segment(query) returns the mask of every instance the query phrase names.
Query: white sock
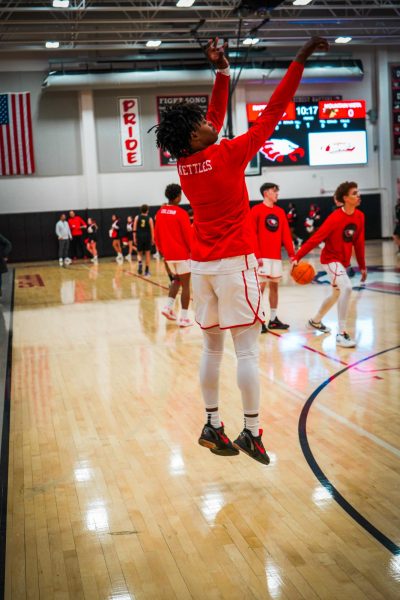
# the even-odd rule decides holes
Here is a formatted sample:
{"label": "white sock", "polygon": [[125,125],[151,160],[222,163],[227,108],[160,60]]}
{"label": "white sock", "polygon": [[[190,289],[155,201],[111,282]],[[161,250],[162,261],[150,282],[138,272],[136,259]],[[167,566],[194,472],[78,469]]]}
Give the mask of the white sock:
{"label": "white sock", "polygon": [[181,309],[181,318],[183,319],[187,319],[188,317],[188,309]]}
{"label": "white sock", "polygon": [[271,308],[270,311],[270,320],[274,320],[277,316],[277,308]]}
{"label": "white sock", "polygon": [[172,309],[175,301],[175,298],[169,297],[167,299],[167,303],[166,305],[167,307]]}
{"label": "white sock", "polygon": [[258,414],[253,416],[247,416],[245,413],[244,418],[244,427],[250,431],[254,436],[258,436],[259,434],[259,416]]}
{"label": "white sock", "polygon": [[206,422],[207,424],[211,424],[213,427],[217,428],[221,427],[221,423],[219,414],[218,407],[214,407],[216,408],[214,409],[207,408],[205,412],[206,416]]}

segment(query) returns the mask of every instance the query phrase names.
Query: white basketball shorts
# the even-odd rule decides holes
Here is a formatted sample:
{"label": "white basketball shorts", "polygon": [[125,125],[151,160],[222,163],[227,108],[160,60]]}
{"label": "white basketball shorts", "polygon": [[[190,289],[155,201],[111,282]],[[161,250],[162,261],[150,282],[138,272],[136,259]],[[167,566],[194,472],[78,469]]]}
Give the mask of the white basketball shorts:
{"label": "white basketball shorts", "polygon": [[252,268],[242,271],[216,275],[192,273],[192,281],[195,309],[195,319],[202,329],[207,329],[218,326],[221,330],[242,326],[248,326],[253,324],[257,321],[264,322],[265,316],[261,304],[261,296],[256,268]]}
{"label": "white basketball shorts", "polygon": [[171,270],[173,273],[177,274],[177,275],[190,273],[191,269],[190,268],[190,260],[168,261],[170,260],[166,261],[168,266]]}
{"label": "white basketball shorts", "polygon": [[341,263],[337,262],[330,262],[332,263],[323,264],[322,266],[326,271],[331,283],[333,287],[338,287],[339,289],[346,288],[351,288],[352,286],[351,282],[347,274],[347,270]]}
{"label": "white basketball shorts", "polygon": [[262,258],[263,264],[261,267],[258,267],[258,274],[260,278],[264,280],[269,279],[273,279],[282,277],[282,260],[278,259],[274,259]]}

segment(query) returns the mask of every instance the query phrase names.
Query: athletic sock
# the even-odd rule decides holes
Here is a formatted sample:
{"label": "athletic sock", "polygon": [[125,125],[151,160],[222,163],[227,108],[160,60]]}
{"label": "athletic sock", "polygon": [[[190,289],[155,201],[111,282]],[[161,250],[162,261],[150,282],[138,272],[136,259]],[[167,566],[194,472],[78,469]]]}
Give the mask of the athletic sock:
{"label": "athletic sock", "polygon": [[277,308],[273,309],[272,307],[270,310],[270,320],[274,321],[273,320],[277,317]]}
{"label": "athletic sock", "polygon": [[172,309],[172,308],[174,304],[175,299],[171,297],[169,297],[168,296],[166,305],[167,307]]}
{"label": "athletic sock", "polygon": [[247,416],[245,413],[244,418],[244,427],[250,431],[254,436],[258,436],[259,434],[259,427],[260,423],[258,414],[253,416]]}
{"label": "athletic sock", "polygon": [[221,423],[219,413],[218,407],[212,408],[207,407],[205,410],[206,416],[206,422],[216,428],[217,428],[221,427]]}
{"label": "athletic sock", "polygon": [[181,315],[180,315],[182,319],[187,319],[188,317],[188,309],[181,309]]}

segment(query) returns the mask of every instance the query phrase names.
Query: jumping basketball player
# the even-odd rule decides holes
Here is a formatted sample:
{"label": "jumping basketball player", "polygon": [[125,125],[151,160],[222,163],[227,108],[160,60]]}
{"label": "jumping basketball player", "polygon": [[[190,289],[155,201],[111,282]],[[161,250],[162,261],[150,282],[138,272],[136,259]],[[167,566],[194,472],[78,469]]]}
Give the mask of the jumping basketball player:
{"label": "jumping basketball player", "polygon": [[[262,431],[259,427],[259,409],[260,397],[258,363],[258,339],[260,324],[264,319],[256,270],[257,262],[254,253],[255,242],[245,181],[245,171],[247,164],[272,133],[300,83],[305,61],[316,50],[327,50],[329,44],[320,37],[306,43],[298,53],[265,109],[248,132],[231,140],[225,139],[216,144],[225,115],[229,93],[229,64],[224,52],[226,44],[219,48],[217,39],[209,42],[206,51],[207,57],[218,71],[216,76],[209,108],[206,117],[198,107],[181,103],[166,111],[157,127],[157,145],[178,159],[178,171],[182,188],[194,211],[191,257],[192,282],[196,309],[196,320],[203,330],[204,347],[200,367],[200,381],[205,407],[206,421],[198,442],[218,455],[235,455],[239,449],[263,464],[269,464],[269,459],[262,442]],[[244,413],[244,428],[233,444],[226,435],[219,414],[218,388],[225,329],[231,329],[237,360],[237,381],[241,391]]]}
{"label": "jumping basketball player", "polygon": [[[355,347],[355,342],[346,331],[346,319],[352,286],[346,270],[349,266],[353,247],[354,246],[357,261],[361,271],[361,282],[366,281],[367,273],[365,261],[364,214],[356,207],[361,203],[357,183],[345,181],[339,185],[334,196],[338,208],[331,213],[319,229],[302,246],[295,256],[296,263],[310,251],[322,242],[326,243],[322,250],[320,260],[325,267],[332,285],[330,297],[326,298],[315,316],[308,321],[310,326],[324,333],[330,333],[330,329],[322,323],[322,319],[332,306],[337,302],[338,314],[338,332],[336,338],[337,345],[344,347]],[[340,208],[340,203],[344,204]]]}

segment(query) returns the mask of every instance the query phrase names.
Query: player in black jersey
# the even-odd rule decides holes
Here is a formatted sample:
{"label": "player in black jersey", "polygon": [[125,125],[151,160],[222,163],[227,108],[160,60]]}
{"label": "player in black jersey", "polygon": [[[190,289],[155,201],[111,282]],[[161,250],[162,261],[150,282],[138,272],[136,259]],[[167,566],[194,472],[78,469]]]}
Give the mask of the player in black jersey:
{"label": "player in black jersey", "polygon": [[149,207],[145,203],[141,208],[140,214],[135,217],[133,229],[134,233],[134,244],[137,248],[138,260],[138,274],[142,274],[143,270],[142,263],[143,265],[143,254],[145,258],[145,276],[150,276],[149,268],[150,266],[150,258],[151,248],[154,243],[154,221],[149,215]]}

